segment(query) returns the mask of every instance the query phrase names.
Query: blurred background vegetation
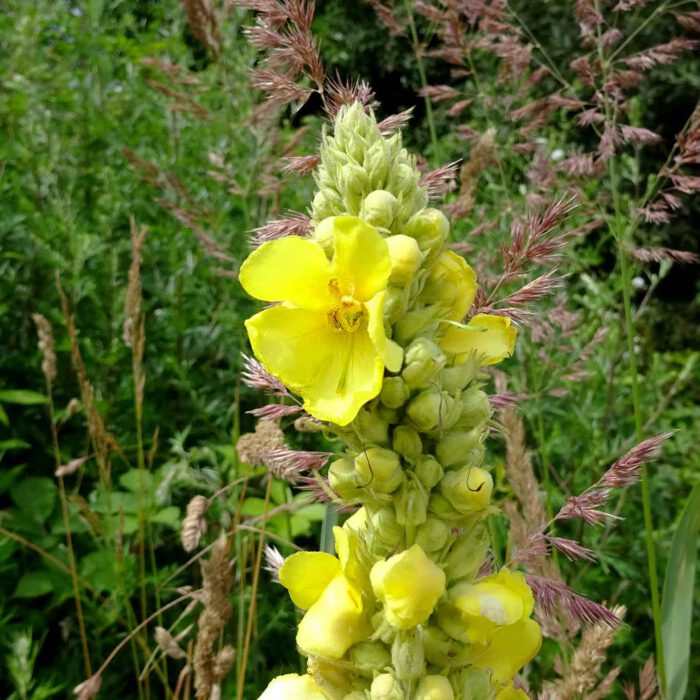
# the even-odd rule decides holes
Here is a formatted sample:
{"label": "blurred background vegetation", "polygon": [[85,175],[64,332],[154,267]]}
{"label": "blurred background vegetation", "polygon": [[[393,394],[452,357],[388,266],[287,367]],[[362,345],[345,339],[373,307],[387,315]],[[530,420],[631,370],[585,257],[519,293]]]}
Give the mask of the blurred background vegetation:
{"label": "blurred background vegetation", "polygon": [[[93,672],[138,620],[200,577],[180,545],[180,524],[189,498],[246,479],[246,490],[231,488],[214,504],[214,519],[229,528],[232,515],[260,516],[265,488],[260,471],[239,463],[234,444],[254,423],[246,413],[262,399],[240,383],[241,352],[247,350],[242,321],[255,309],[234,277],[248,250],[247,232],[290,209],[304,211],[314,191],[310,177],[289,182],[280,175],[284,156],[316,152],[322,117],[320,102],[313,98],[300,110],[283,110],[274,124],[250,122],[260,97],[249,87],[248,70],[258,59],[241,32],[251,17],[231,9],[222,21],[222,55],[216,61],[190,30],[180,0],[1,0],[0,5],[0,648],[0,696],[18,700],[67,697],[86,674],[75,609],[44,381],[32,313],[45,315],[55,330],[58,374],[53,393],[61,463],[87,458],[64,482]],[[569,276],[562,308],[578,315],[574,333],[535,338],[523,330],[516,358],[504,366],[511,390],[535,397],[521,404],[528,442],[554,508],[595,480],[610,462],[635,441],[619,279],[613,242],[602,226],[577,242],[561,267]],[[663,575],[672,537],[700,467],[700,292],[697,266],[654,262],[637,266],[633,283],[645,433],[677,431],[650,472],[657,553]],[[329,70],[368,81],[378,96],[380,117],[415,107],[404,141],[433,167],[469,156],[471,144],[456,137],[453,121],[438,105],[433,114],[437,141],[431,139],[418,64],[409,37],[391,35],[367,3],[318,0],[314,30]],[[597,600],[628,606],[627,622],[608,654],[607,668],[621,667],[621,679],[632,683],[654,649],[639,489],[633,487],[618,503],[623,520],[611,528],[571,532],[599,554],[598,564],[561,564],[577,589]],[[698,100],[700,73],[697,55],[690,53],[650,74],[632,106],[642,125],[661,134],[663,144],[623,163],[628,170],[656,171]],[[298,667],[293,640],[295,613],[285,594],[263,574],[258,584],[255,622],[242,697],[255,698],[275,672]],[[475,209],[455,225],[455,240],[462,240],[481,221],[496,221],[498,231],[527,198],[523,157],[502,147],[497,168],[485,168],[475,179]],[[141,272],[146,334],[143,427],[137,431],[131,351],[123,341],[125,295],[131,258],[130,217],[147,230]],[[570,1],[521,2],[510,3],[555,64],[565,64],[580,40]],[[56,288],[59,278],[78,328],[78,342],[96,404],[110,435],[111,482],[101,481],[87,429],[87,412],[71,359],[71,343]],[[154,676],[152,690],[137,681],[151,638],[137,635],[102,679],[102,697],[170,697]],[[640,230],[640,243],[698,252],[698,201],[687,197],[672,223]],[[257,540],[237,539],[238,570],[230,637],[239,644],[245,637]],[[318,542],[324,508],[306,506],[267,521],[270,533],[304,548]],[[590,145],[587,133],[561,118],[547,125],[548,150]],[[478,132],[503,126],[483,99],[463,119]],[[602,328],[603,337],[586,358],[586,378],[567,381],[568,364]],[[547,643],[532,678],[551,676],[558,648]],[[447,64],[426,59],[428,84],[450,82]],[[670,17],[647,25],[638,39],[662,37],[676,27]],[[700,655],[696,636],[687,698],[700,693]],[[272,504],[283,505],[298,497],[285,482],[274,481]],[[165,659],[155,665],[173,687],[180,668]],[[429,45],[436,35],[429,21],[416,16],[416,29]],[[503,447],[495,438],[491,450],[497,469],[503,462]],[[223,695],[232,698],[240,684],[232,672]],[[483,80],[497,65],[486,57],[478,68]],[[473,239],[495,253],[500,238]],[[147,456],[147,480],[138,475],[139,454]],[[501,472],[501,495],[509,493]]]}

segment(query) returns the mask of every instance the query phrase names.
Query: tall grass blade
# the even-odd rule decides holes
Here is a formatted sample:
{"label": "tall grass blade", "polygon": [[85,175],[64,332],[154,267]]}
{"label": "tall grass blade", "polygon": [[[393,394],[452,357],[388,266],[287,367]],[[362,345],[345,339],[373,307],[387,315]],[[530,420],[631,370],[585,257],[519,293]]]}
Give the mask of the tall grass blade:
{"label": "tall grass blade", "polygon": [[665,575],[662,617],[662,631],[666,656],[667,684],[667,700],[682,700],[685,696],[688,683],[694,586],[698,539],[700,528],[700,484],[696,484],[685,507],[679,526],[674,534],[670,556]]}

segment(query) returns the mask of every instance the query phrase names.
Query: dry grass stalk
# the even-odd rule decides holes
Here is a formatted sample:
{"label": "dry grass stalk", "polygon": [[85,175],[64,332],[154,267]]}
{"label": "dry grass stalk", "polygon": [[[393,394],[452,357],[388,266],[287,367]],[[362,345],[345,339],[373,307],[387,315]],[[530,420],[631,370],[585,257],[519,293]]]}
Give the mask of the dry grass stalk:
{"label": "dry grass stalk", "polygon": [[272,420],[263,419],[258,421],[255,432],[241,435],[238,440],[236,447],[240,460],[249,465],[267,465],[267,457],[276,450],[284,448],[284,435],[278,424]]}
{"label": "dry grass stalk", "polygon": [[638,691],[630,684],[625,684],[624,691],[627,700],[660,700],[660,696],[654,659],[652,655],[639,672]]}
{"label": "dry grass stalk", "polygon": [[42,362],[41,367],[47,383],[50,387],[53,383],[57,375],[54,337],[52,327],[49,321],[41,314],[36,313],[31,316],[37,328],[38,340],[38,346],[42,356]]}
{"label": "dry grass stalk", "polygon": [[217,16],[212,5],[211,0],[183,0],[183,4],[187,17],[188,24],[192,32],[202,45],[210,51],[214,58],[218,59],[221,55],[222,43],[222,37]]}
{"label": "dry grass stalk", "polygon": [[145,374],[143,370],[143,358],[145,346],[145,317],[142,311],[142,289],[140,272],[142,261],[142,251],[147,233],[147,227],[138,228],[133,217],[130,218],[130,231],[132,246],[132,257],[128,275],[128,282],[125,300],[125,319],[123,333],[124,342],[132,351],[132,366],[135,388],[137,412],[139,421],[144,396]]}
{"label": "dry grass stalk", "polygon": [[228,649],[225,646],[219,653],[215,652],[215,646],[233,612],[228,598],[234,580],[228,558],[228,544],[223,532],[212,548],[210,558],[201,562],[203,581],[204,609],[198,620],[198,632],[194,652],[193,664],[195,675],[196,700],[208,700],[215,685],[219,684],[225,675],[229,672],[231,664],[226,665],[218,655]]}
{"label": "dry grass stalk", "polygon": [[[612,627],[602,622],[583,629],[581,639],[570,663],[559,680],[545,684],[543,692],[540,696],[541,700],[577,700],[581,697],[596,689],[598,678],[606,658],[606,651],[613,642],[617,631],[617,627]],[[616,606],[612,611],[618,619],[623,620],[626,610],[624,606]],[[607,676],[601,685],[612,682]]]}
{"label": "dry grass stalk", "polygon": [[181,540],[184,551],[189,553],[195,550],[198,546],[202,535],[207,531],[207,524],[204,516],[209,505],[208,499],[200,494],[192,498],[188,504],[186,510],[186,515],[183,521],[181,536]]}
{"label": "dry grass stalk", "polygon": [[109,486],[111,478],[110,453],[116,446],[115,440],[107,430],[103,419],[96,405],[94,388],[88,378],[87,373],[78,343],[78,334],[69,301],[63,289],[59,279],[57,276],[56,284],[62,308],[62,312],[66,322],[70,343],[72,363],[77,375],[83,404],[88,420],[88,431],[94,447],[96,459],[101,480],[105,487]]}
{"label": "dry grass stalk", "polygon": [[172,636],[168,630],[160,626],[157,626],[154,633],[155,639],[159,647],[166,656],[177,660],[186,658],[187,654],[180,646],[176,638]]}

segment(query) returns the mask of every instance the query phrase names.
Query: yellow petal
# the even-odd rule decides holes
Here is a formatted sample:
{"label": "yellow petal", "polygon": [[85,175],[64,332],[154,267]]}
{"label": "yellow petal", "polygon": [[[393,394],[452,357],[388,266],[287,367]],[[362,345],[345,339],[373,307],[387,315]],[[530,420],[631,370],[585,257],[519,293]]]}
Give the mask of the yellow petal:
{"label": "yellow petal", "polygon": [[384,324],[384,320],[383,309],[385,297],[385,292],[376,293],[365,305],[368,313],[368,329],[369,335],[374,345],[382,358],[384,364],[390,372],[399,372],[403,361],[403,351],[402,347],[390,339],[386,338]]}
{"label": "yellow petal", "polygon": [[494,700],[529,700],[529,697],[523,690],[514,688],[511,682],[507,687],[501,689],[495,697]]}
{"label": "yellow petal", "polygon": [[[325,420],[344,426],[351,422],[365,403],[379,394],[382,384],[384,369],[384,363],[376,348],[370,339],[365,320],[362,327],[356,333],[339,333],[323,341],[327,350],[324,361],[320,362],[311,357],[319,352],[310,347],[306,353],[305,362],[314,365],[317,373],[312,382],[299,391],[305,400],[304,407],[308,413],[321,420]],[[321,345],[320,341],[312,341]]]}
{"label": "yellow petal", "polygon": [[279,571],[279,581],[287,589],[294,604],[304,610],[308,610],[320,597],[332,579],[341,572],[341,565],[337,558],[327,553],[321,552],[297,552],[286,559]]}
{"label": "yellow petal", "polygon": [[262,311],[245,322],[253,352],[267,370],[290,388],[303,396],[304,388],[314,383],[324,365],[334,362],[337,356],[336,344],[338,336],[329,325],[324,311],[314,311],[280,305]]}
{"label": "yellow petal", "polygon": [[376,229],[357,217],[335,217],[333,224],[334,230],[335,254],[333,260],[333,274],[338,277],[343,293],[351,295],[359,301],[367,301],[380,291],[386,288],[391,270],[391,260],[387,243]]}
{"label": "yellow petal", "polygon": [[473,303],[478,287],[475,274],[464,258],[453,251],[445,251],[440,256],[431,270],[421,295],[421,300],[427,304],[435,304],[443,308],[445,317],[455,321],[461,321]]}
{"label": "yellow petal", "polygon": [[509,680],[537,654],[540,648],[542,639],[539,625],[533,619],[527,619],[514,624],[499,628],[493,635],[485,646],[476,644],[470,650],[470,663],[477,668],[490,669],[493,675],[493,679],[499,682],[504,682]]}
{"label": "yellow petal", "polygon": [[435,606],[445,589],[445,573],[430,560],[419,545],[414,544],[411,548],[375,564],[370,573],[371,584],[377,598],[384,603],[384,610],[388,621],[397,628],[406,630],[423,623],[430,617]]}
{"label": "yellow petal", "polygon": [[319,655],[337,659],[341,658],[352,645],[366,637],[370,631],[364,615],[360,593],[343,575],[339,575],[330,582],[319,599],[310,608],[299,625],[297,636],[297,643],[302,652],[308,655]]}
{"label": "yellow petal", "polygon": [[369,566],[364,565],[360,558],[361,547],[360,540],[356,532],[350,528],[344,526],[333,528],[336,550],[343,573],[348,580],[358,589],[369,595],[371,594],[368,572]]}
{"label": "yellow petal", "polygon": [[310,675],[287,674],[273,679],[258,700],[327,700],[326,696]]}
{"label": "yellow petal", "polygon": [[331,266],[322,248],[315,242],[295,236],[289,236],[284,238],[264,243],[250,254],[241,267],[239,278],[244,289],[252,296],[265,301],[286,301],[305,308],[320,308],[325,307],[330,294],[328,285],[331,277]]}
{"label": "yellow petal", "polygon": [[455,360],[458,365],[467,360],[472,352],[478,356],[482,365],[489,365],[497,363],[512,355],[514,348],[516,336],[516,329],[512,327],[510,319],[506,317],[487,314],[478,314],[471,319],[465,328],[448,325],[440,342],[442,349],[455,355]]}

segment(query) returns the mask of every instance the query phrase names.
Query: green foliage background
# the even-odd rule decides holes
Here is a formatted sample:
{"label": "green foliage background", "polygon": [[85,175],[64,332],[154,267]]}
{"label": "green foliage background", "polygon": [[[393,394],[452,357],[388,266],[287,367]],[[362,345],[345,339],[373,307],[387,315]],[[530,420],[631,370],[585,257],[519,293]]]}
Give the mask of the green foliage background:
{"label": "green foliage background", "polygon": [[[244,473],[233,448],[237,435],[253,426],[245,412],[261,399],[239,385],[240,353],[246,346],[242,321],[254,308],[230,275],[247,252],[246,232],[288,208],[304,210],[313,189],[309,179],[276,193],[258,194],[281,163],[280,152],[300,123],[311,127],[297,152],[314,152],[320,117],[316,102],[280,120],[277,145],[267,132],[247,128],[256,99],[245,77],[256,57],[243,38],[236,12],[227,20],[223,63],[213,64],[187,28],[180,1],[92,0],[84,2],[3,0],[0,21],[0,525],[66,564],[67,560],[32,312],[43,313],[56,331],[59,376],[54,397],[60,416],[78,391],[54,282],[58,274],[71,299],[85,362],[107,424],[122,449],[114,458],[111,494],[101,489],[92,459],[78,482],[69,482],[72,532],[75,536],[80,575],[95,592],[85,596],[85,614],[94,662],[103,659],[135,621],[139,582],[136,552],[128,548],[141,508],[147,511],[156,560],[148,583],[155,588],[188,560],[178,542],[184,505],[194,493],[226,484]],[[634,432],[624,360],[621,294],[610,237],[599,232],[582,242],[567,262],[569,309],[583,316],[571,349],[538,346],[523,333],[516,360],[507,365],[512,390],[534,391],[539,398],[522,406],[537,466],[551,464],[572,493],[584,489],[622,451]],[[649,265],[637,274],[657,290],[638,321],[644,412],[649,432],[678,431],[651,472],[657,548],[663,572],[675,527],[699,467],[700,298],[697,269]],[[69,577],[18,540],[0,536],[0,654],[10,673],[0,674],[0,697],[21,698],[65,697],[84,678]],[[438,111],[439,154],[430,145],[415,59],[405,38],[391,38],[366,4],[327,0],[318,3],[315,27],[326,63],[344,75],[368,79],[377,93],[382,116],[416,105],[415,117],[405,135],[409,147],[425,154],[434,165],[467,156],[467,148],[452,136],[450,121]],[[595,599],[628,605],[628,621],[608,659],[632,680],[653,650],[639,494],[632,488],[619,505],[625,520],[609,531],[570,530],[600,554],[600,564],[564,567],[577,588]],[[144,431],[154,464],[145,497],[137,480],[130,350],[122,342],[124,296],[130,258],[129,217],[148,227],[142,276],[147,338]],[[294,610],[280,589],[263,578],[245,697],[254,697],[276,671],[297,666],[293,645]],[[687,56],[678,65],[655,72],[634,108],[644,126],[661,132],[668,146],[692,109],[700,86],[697,57]],[[176,189],[149,186],[129,164],[124,148],[184,182],[205,227],[231,259],[224,262],[208,256],[195,235],[155,198],[181,204]],[[546,16],[524,1],[514,4],[555,60],[563,62],[578,40],[569,2],[549,2]],[[191,69],[203,90],[195,96],[209,111],[207,120],[168,110],[169,99],[147,83],[164,78],[142,60],[154,56]],[[523,165],[515,154],[504,162],[505,182],[484,173],[476,197],[496,219],[503,201],[518,202]],[[687,203],[672,225],[644,232],[646,243],[697,251],[697,201]],[[568,355],[578,353],[604,321],[609,330],[592,358],[590,378],[568,386],[564,397],[551,396]],[[85,418],[81,412],[66,419],[60,430],[63,463],[87,453]],[[310,509],[294,523],[274,522],[270,528],[311,546],[319,535],[322,513]],[[133,663],[123,652],[131,673],[107,672],[103,697],[136,697]],[[551,125],[551,144],[579,139],[568,123]],[[210,152],[219,155],[227,166],[228,185],[211,177]],[[700,693],[700,654],[694,652],[687,698]],[[543,675],[551,670],[556,648],[546,645],[540,663]],[[447,79],[444,67],[428,61],[429,83]],[[293,495],[281,482],[275,486],[275,503],[286,503]],[[475,111],[473,127],[484,131],[493,116]],[[167,588],[193,582],[191,571],[177,574]],[[653,169],[664,154],[651,150],[644,167]],[[479,221],[465,220],[456,229],[457,239]],[[106,499],[120,505],[122,520],[114,517]],[[564,498],[552,488],[554,508]],[[494,440],[494,461],[503,463]]]}

